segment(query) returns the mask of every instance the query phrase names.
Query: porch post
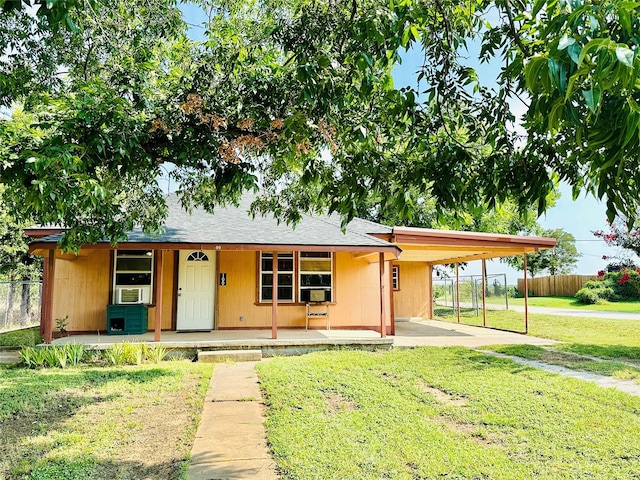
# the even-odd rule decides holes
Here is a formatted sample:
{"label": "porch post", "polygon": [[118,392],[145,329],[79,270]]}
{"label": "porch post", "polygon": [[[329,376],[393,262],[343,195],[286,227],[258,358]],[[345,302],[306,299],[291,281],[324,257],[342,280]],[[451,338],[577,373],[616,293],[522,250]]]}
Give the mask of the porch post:
{"label": "porch post", "polygon": [[482,295],[483,317],[483,326],[486,327],[486,259],[482,259]]}
{"label": "porch post", "polygon": [[154,340],[156,342],[161,342],[162,312],[162,296],[163,274],[163,249],[159,249],[155,251],[156,268],[155,281],[155,297],[154,301],[155,305],[155,317]]}
{"label": "porch post", "polygon": [[455,264],[456,282],[456,302],[455,300],[457,315],[457,322],[460,323],[460,318],[461,314],[460,309],[460,299],[459,278],[459,264],[457,263]]}
{"label": "porch post", "polygon": [[43,262],[43,280],[41,285],[40,300],[40,334],[44,337],[45,329],[45,320],[47,313],[47,305],[46,301],[47,297],[48,281],[48,272],[49,268],[48,263],[48,255]]}
{"label": "porch post", "polygon": [[380,286],[380,307],[381,315],[380,319],[381,333],[381,338],[386,338],[386,318],[385,297],[384,286],[385,268],[384,253],[380,252],[379,255]]}
{"label": "porch post", "polygon": [[[428,315],[429,319],[433,319],[434,315],[434,303],[433,280],[433,266],[428,264],[428,272],[427,285],[429,297],[428,306],[429,306],[428,311]],[[445,295],[446,293],[446,285],[445,287]]]}
{"label": "porch post", "polygon": [[48,257],[45,266],[45,273],[43,278],[45,279],[45,288],[43,293],[44,313],[43,319],[44,329],[44,341],[47,345],[52,343],[53,325],[53,302],[54,294],[55,272],[55,248],[48,250]]}
{"label": "porch post", "polygon": [[389,290],[390,308],[390,312],[389,317],[390,315],[391,331],[391,335],[395,335],[395,323],[394,300],[393,276],[393,267],[391,263],[389,263],[388,280]]}
{"label": "porch post", "polygon": [[524,282],[523,280],[524,288],[524,300],[525,322],[525,334],[528,334],[528,323],[529,318],[528,311],[528,293],[527,270],[527,255],[525,252],[523,255],[523,260]]}
{"label": "porch post", "polygon": [[273,264],[272,268],[273,276],[272,287],[273,285],[272,302],[272,339],[277,339],[277,328],[278,306],[278,253],[274,251],[273,254]]}

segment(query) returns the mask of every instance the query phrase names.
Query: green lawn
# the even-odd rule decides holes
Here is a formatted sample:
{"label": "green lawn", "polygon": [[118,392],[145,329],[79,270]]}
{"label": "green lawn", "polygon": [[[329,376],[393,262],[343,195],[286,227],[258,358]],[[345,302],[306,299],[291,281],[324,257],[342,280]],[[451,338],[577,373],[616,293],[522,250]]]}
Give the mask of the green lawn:
{"label": "green lawn", "polygon": [[[640,301],[611,302],[603,301],[601,304],[587,305],[580,303],[573,297],[530,297],[528,303],[531,306],[569,309],[599,311],[624,312],[635,313],[640,313]],[[524,306],[524,298],[508,298],[509,306]],[[491,298],[486,301],[489,303],[497,303]],[[501,299],[501,304],[504,305],[504,299]]]}
{"label": "green lawn", "polygon": [[0,367],[0,479],[22,480],[129,479],[133,478],[178,479],[185,477],[185,470],[212,369],[212,364],[199,364],[186,361],[170,361],[155,365],[104,367],[79,367],[63,369],[28,370],[21,368]]}
{"label": "green lawn", "polygon": [[[640,380],[640,320],[621,320],[584,317],[568,317],[556,315],[529,314],[529,335],[557,340],[565,343],[545,348],[526,346],[500,346],[493,349],[502,353],[533,359],[574,369],[596,373],[622,379],[631,379]],[[509,311],[487,311],[487,325],[496,328],[518,331],[524,330],[524,313]],[[436,309],[437,319],[453,322],[457,322],[457,317],[451,314],[451,309]],[[482,317],[472,316],[470,311],[465,311],[461,321],[466,324],[482,325]],[[605,361],[592,360],[583,356],[596,357]]]}
{"label": "green lawn", "polygon": [[16,330],[9,332],[0,333],[0,347],[15,347],[34,346],[42,342],[43,338],[40,334],[39,327]]}
{"label": "green lawn", "polygon": [[[628,347],[640,347],[640,320],[629,320],[603,319],[587,317],[572,317],[556,315],[536,314],[529,314],[529,333],[534,336],[553,339],[564,342],[605,346],[609,347],[618,345]],[[512,311],[497,311],[487,310],[487,326],[516,331],[524,331],[524,313]],[[435,308],[435,319],[456,322],[456,316],[451,313],[451,309]],[[464,324],[475,325],[482,325],[482,315],[476,317],[468,309],[461,320]]]}
{"label": "green lawn", "polygon": [[640,468],[640,399],[588,383],[550,374],[465,349],[443,349],[426,347],[410,350],[396,350],[386,353],[348,352],[326,352],[259,363],[258,370],[268,408],[267,430],[270,444],[285,479],[425,479],[429,478],[496,479],[636,478]]}

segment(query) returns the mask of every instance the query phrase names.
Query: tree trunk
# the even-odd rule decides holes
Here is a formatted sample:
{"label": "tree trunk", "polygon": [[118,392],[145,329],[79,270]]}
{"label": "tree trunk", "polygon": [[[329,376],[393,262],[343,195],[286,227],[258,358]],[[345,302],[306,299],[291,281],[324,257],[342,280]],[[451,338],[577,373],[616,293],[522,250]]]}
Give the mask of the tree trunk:
{"label": "tree trunk", "polygon": [[20,315],[23,320],[24,321],[30,317],[31,311],[31,284],[23,281],[22,285],[21,298],[20,311]]}
{"label": "tree trunk", "polygon": [[12,316],[12,312],[14,304],[15,291],[16,283],[13,281],[11,281],[8,286],[8,290],[7,311],[8,316],[11,320]]}

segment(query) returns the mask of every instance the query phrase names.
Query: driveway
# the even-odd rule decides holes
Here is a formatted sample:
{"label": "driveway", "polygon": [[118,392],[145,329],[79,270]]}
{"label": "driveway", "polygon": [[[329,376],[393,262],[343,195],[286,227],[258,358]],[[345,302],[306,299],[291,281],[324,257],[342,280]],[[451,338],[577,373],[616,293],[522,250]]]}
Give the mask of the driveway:
{"label": "driveway", "polygon": [[556,341],[510,332],[487,328],[433,320],[412,320],[410,321],[397,321],[395,325],[394,347],[437,346],[452,346],[477,347],[496,344],[515,344],[550,345],[558,343]]}

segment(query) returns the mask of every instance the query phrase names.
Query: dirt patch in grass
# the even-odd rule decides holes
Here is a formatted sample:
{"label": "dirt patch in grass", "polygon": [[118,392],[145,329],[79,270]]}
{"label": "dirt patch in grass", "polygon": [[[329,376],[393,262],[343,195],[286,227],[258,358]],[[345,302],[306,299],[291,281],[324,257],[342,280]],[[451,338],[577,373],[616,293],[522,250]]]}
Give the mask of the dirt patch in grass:
{"label": "dirt patch in grass", "polygon": [[560,365],[567,365],[567,364],[584,362],[585,358],[574,354],[559,352],[549,350],[541,354],[539,361],[544,363],[548,363]]}
{"label": "dirt patch in grass", "polygon": [[434,421],[445,426],[449,429],[464,435],[475,443],[482,446],[490,446],[498,444],[498,437],[485,429],[481,428],[477,424],[461,422],[449,416],[440,414],[434,417]]}
{"label": "dirt patch in grass", "polygon": [[439,389],[427,384],[424,380],[420,380],[419,385],[421,390],[433,397],[439,403],[452,406],[463,407],[467,405],[467,400],[464,398],[456,395],[452,395]]}
{"label": "dirt patch in grass", "polygon": [[101,462],[97,473],[103,478],[175,478],[190,450],[190,436],[185,434],[185,429],[190,430],[189,426],[192,422],[192,405],[185,401],[185,392],[196,391],[199,379],[194,376],[187,376],[183,382],[183,389],[175,391],[163,392],[161,398],[148,398],[142,402],[131,392],[126,392],[122,399],[134,407],[130,412],[125,411],[121,414],[113,411],[113,405],[109,402],[100,403],[87,408],[82,420],[90,423],[100,421],[101,416],[110,416],[117,419],[123,445],[118,454],[116,463]]}
{"label": "dirt patch in grass", "polygon": [[331,416],[341,412],[348,411],[352,411],[357,409],[357,405],[351,400],[343,396],[337,392],[325,392],[324,395],[325,402],[329,409],[328,414]]}
{"label": "dirt patch in grass", "polygon": [[[36,478],[149,479],[179,479],[185,471],[201,408],[206,380],[202,369],[176,363],[161,367],[123,367],[119,369],[87,369],[36,372],[15,370],[9,387],[16,386],[15,394],[23,394],[25,400],[12,406],[13,411],[0,420],[0,449],[3,453],[0,463],[0,479]],[[34,384],[40,380],[52,382],[52,388],[27,393],[17,390],[22,383]]]}

